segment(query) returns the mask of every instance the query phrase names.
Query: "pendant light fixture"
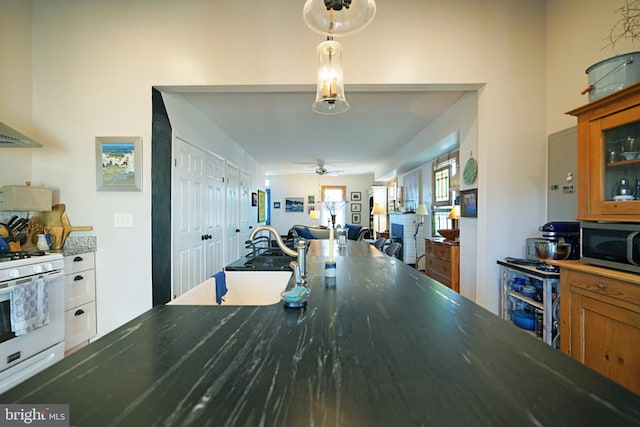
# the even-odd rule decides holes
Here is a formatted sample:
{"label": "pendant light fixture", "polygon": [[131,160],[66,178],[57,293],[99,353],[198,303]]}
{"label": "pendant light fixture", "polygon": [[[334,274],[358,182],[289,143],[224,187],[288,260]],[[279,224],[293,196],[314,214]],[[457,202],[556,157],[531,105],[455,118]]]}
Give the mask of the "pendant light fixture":
{"label": "pendant light fixture", "polygon": [[306,0],[303,10],[303,17],[305,22],[310,29],[324,35],[331,37],[347,36],[360,31],[366,27],[373,19],[376,13],[376,5],[375,0]]}
{"label": "pendant light fixture", "polygon": [[344,86],[342,62],[342,48],[341,44],[335,41],[328,39],[318,45],[317,50],[319,61],[316,98],[312,106],[313,111],[322,114],[339,114],[348,110],[349,106],[344,93]]}

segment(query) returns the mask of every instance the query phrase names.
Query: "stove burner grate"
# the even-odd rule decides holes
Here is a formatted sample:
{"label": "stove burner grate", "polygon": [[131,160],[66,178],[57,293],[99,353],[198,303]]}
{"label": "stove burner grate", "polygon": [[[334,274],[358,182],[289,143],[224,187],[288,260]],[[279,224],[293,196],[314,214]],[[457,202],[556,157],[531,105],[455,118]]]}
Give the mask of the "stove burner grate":
{"label": "stove burner grate", "polygon": [[0,254],[0,262],[5,261],[9,261],[27,259],[33,257],[42,256],[46,255],[44,251],[37,251],[33,252],[14,252],[4,253]]}

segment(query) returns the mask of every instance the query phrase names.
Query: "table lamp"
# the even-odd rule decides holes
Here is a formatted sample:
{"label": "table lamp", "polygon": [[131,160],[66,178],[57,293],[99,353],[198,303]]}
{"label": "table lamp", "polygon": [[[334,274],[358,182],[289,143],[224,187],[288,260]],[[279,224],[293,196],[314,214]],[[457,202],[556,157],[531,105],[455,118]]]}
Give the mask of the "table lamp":
{"label": "table lamp", "polygon": [[444,237],[446,241],[453,241],[457,240],[459,235],[459,231],[457,227],[457,221],[460,217],[460,205],[454,205],[448,214],[448,218],[452,220],[452,229],[439,229],[438,233]]}
{"label": "table lamp", "polygon": [[377,216],[378,222],[378,226],[376,227],[376,231],[375,233],[377,238],[377,233],[379,233],[380,229],[380,215],[382,215],[386,214],[386,211],[383,205],[378,203],[375,203],[371,213],[372,215]]}
{"label": "table lamp", "polygon": [[454,205],[450,211],[448,217],[450,219],[452,219],[452,229],[457,229],[457,222],[460,218],[461,215],[460,210],[460,205]]}
{"label": "table lamp", "polygon": [[317,227],[317,222],[320,217],[320,211],[318,210],[314,210],[310,211],[310,216],[313,221],[314,227]]}

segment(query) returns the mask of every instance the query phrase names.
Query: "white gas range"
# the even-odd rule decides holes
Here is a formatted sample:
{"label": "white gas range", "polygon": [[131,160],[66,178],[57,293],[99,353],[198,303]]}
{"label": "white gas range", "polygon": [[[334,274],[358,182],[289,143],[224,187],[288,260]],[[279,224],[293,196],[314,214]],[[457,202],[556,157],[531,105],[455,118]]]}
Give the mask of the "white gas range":
{"label": "white gas range", "polygon": [[[64,304],[64,261],[62,255],[43,252],[0,254],[0,394],[41,371],[64,357],[64,337],[65,333]],[[15,313],[23,310],[28,313],[24,303],[32,310],[33,317],[25,316],[30,322],[28,327],[14,327],[21,317]],[[30,304],[29,297],[38,300]]]}

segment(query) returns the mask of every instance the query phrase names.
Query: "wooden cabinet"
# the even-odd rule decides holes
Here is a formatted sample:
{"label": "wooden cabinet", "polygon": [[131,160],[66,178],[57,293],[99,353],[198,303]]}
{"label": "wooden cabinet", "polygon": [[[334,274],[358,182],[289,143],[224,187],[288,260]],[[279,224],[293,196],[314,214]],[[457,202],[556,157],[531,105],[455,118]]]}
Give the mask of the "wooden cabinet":
{"label": "wooden cabinet", "polygon": [[[640,82],[568,112],[578,118],[578,176],[577,185],[578,207],[577,219],[585,221],[613,221],[640,222],[640,165]],[[629,188],[620,189],[623,180]]]}
{"label": "wooden cabinet", "polygon": [[458,292],[460,291],[459,278],[459,244],[456,242],[449,242],[433,239],[425,239],[425,273],[430,277]]}
{"label": "wooden cabinet", "polygon": [[69,354],[88,343],[88,340],[96,335],[96,314],[95,291],[95,258],[93,252],[64,256],[65,267],[65,353]]}
{"label": "wooden cabinet", "polygon": [[575,262],[561,262],[560,350],[589,367],[636,393],[640,394],[640,276],[587,265]]}

